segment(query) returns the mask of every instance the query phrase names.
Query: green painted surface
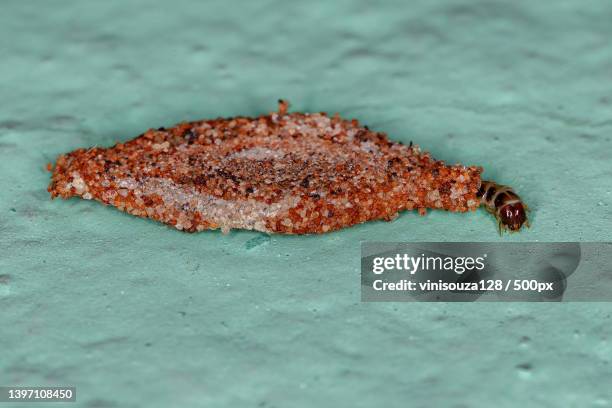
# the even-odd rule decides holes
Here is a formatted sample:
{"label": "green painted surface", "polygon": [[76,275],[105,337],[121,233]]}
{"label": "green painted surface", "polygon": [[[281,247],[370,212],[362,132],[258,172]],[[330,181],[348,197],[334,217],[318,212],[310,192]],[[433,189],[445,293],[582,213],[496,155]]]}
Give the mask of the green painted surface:
{"label": "green painted surface", "polygon": [[[504,407],[612,407],[611,304],[365,304],[360,302],[359,249],[361,240],[432,241],[595,241],[612,239],[612,46],[612,4],[606,1],[504,2],[466,1],[368,2],[222,2],[174,1],[160,7],[144,1],[43,1],[2,0],[0,14],[0,385],[77,385],[78,407],[175,407],[208,406],[297,407],[325,406]],[[408,212],[392,223],[376,222],[321,236],[267,238],[250,232],[184,234],[88,201],[49,201],[45,164],[73,148],[125,141],[146,129],[197,118],[259,114],[273,110],[278,97],[289,98],[294,110],[339,112],[406,142],[413,140],[439,159],[485,166],[485,176],[514,186],[533,209],[531,231],[499,238],[494,221],[483,212],[462,215],[431,211],[425,218]]]}

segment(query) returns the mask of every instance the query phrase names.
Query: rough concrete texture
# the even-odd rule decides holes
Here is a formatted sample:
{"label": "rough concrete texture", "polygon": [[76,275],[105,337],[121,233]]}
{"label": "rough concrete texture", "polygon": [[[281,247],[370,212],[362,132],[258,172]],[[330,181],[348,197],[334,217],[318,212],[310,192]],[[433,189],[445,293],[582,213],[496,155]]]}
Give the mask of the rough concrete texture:
{"label": "rough concrete texture", "polygon": [[[368,1],[289,2],[283,1],[224,2],[176,1],[158,5],[144,1],[2,1],[0,16],[0,185],[0,385],[77,385],[78,407],[185,407],[208,406],[296,407],[328,406],[443,407],[612,407],[611,324],[612,303],[518,303],[470,304],[414,303],[368,304],[360,302],[359,253],[360,240],[433,241],[594,241],[611,239],[612,3],[605,1],[428,1],[375,3]],[[248,232],[186,234],[84,200],[50,201],[46,188],[50,177],[43,167],[61,153],[83,146],[105,146],[137,135],[147,128],[218,116],[253,115],[275,110],[277,97],[289,98],[295,110],[340,112],[407,143],[412,139],[439,159],[485,166],[485,176],[514,186],[532,208],[532,230],[499,238],[494,221],[484,211],[468,214],[433,212],[424,217],[407,212],[391,223],[375,222],[321,236],[269,236]]]}

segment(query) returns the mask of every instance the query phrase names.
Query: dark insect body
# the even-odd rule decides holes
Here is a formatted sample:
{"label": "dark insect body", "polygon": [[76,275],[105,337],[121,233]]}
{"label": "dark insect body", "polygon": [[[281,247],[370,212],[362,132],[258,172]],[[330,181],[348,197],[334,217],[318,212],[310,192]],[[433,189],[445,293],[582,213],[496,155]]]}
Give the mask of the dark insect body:
{"label": "dark insect body", "polygon": [[527,215],[528,207],[514,191],[511,187],[500,185],[494,182],[483,180],[477,195],[480,198],[482,206],[497,219],[500,234],[505,231],[516,232],[520,230],[524,225],[530,227]]}

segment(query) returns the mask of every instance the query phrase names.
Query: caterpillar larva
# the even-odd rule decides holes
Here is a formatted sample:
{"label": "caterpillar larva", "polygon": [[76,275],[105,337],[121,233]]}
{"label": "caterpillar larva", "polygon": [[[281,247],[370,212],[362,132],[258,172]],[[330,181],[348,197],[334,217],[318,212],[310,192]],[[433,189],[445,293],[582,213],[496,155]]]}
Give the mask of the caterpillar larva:
{"label": "caterpillar larva", "polygon": [[522,201],[518,195],[509,186],[500,185],[494,182],[483,180],[477,195],[481,200],[481,205],[490,213],[494,215],[498,222],[500,234],[504,231],[515,232],[520,230],[523,225],[529,227],[529,223],[526,213],[529,209]]}

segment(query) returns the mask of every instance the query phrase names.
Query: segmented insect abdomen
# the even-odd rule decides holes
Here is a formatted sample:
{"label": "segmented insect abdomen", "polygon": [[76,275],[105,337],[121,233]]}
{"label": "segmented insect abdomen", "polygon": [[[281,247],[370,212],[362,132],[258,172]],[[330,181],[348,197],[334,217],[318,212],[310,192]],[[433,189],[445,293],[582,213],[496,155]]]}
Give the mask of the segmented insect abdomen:
{"label": "segmented insect abdomen", "polygon": [[501,230],[506,229],[512,232],[517,231],[524,225],[529,225],[526,213],[528,209],[519,196],[514,192],[512,188],[489,181],[483,180],[477,195],[481,198],[481,205],[485,206],[485,209],[494,215],[498,221]]}

